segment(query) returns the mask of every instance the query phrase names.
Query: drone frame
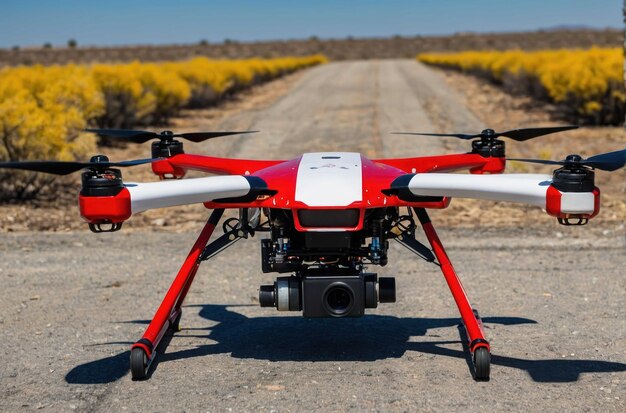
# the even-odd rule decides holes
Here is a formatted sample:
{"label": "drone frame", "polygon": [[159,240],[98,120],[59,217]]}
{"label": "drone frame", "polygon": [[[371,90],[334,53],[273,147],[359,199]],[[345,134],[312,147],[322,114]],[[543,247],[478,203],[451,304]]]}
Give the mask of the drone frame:
{"label": "drone frame", "polygon": [[[427,208],[441,209],[448,206],[451,195],[474,198],[519,202],[546,207],[548,213],[561,219],[578,218],[587,220],[599,212],[599,193],[597,188],[586,194],[586,206],[583,211],[562,211],[563,199],[572,194],[565,194],[550,187],[550,175],[516,174],[501,175],[506,165],[505,157],[486,157],[473,153],[410,158],[368,160],[362,156],[363,172],[377,164],[384,166],[376,170],[377,176],[364,176],[363,181],[376,181],[380,190],[368,199],[366,195],[358,207],[393,206],[410,208],[415,212],[457,306],[466,332],[467,346],[472,356],[475,379],[489,379],[490,361],[490,347],[477,311],[472,307],[460,280],[426,211]],[[133,378],[142,379],[147,377],[158,346],[166,333],[178,331],[184,301],[201,262],[213,256],[247,234],[242,228],[226,234],[212,242],[208,243],[225,209],[266,208],[311,209],[312,207],[297,201],[287,188],[294,188],[294,173],[284,173],[297,169],[302,157],[290,161],[272,160],[244,160],[185,154],[180,154],[152,163],[153,172],[162,178],[182,177],[189,169],[227,176],[163,181],[146,185],[161,186],[153,199],[144,199],[132,207],[133,213],[156,207],[176,205],[190,201],[189,194],[170,197],[163,188],[168,186],[177,187],[188,181],[188,188],[199,188],[198,183],[237,177],[239,184],[228,189],[239,191],[223,199],[225,193],[211,194],[206,190],[199,190],[204,198],[194,198],[192,202],[202,202],[212,212],[176,276],[144,334],[131,348],[131,370]],[[344,153],[318,154],[321,158],[338,158]],[[443,173],[468,169],[471,175]],[[306,230],[298,221],[294,212],[294,220],[298,230]],[[127,184],[132,196],[136,184]],[[357,226],[346,230],[356,230],[362,226],[362,218]],[[162,204],[163,197],[170,199],[170,203]],[[288,192],[287,196],[279,196],[281,191]],[[273,182],[269,189],[265,182]],[[345,209],[344,205],[331,208]],[[88,213],[86,219],[94,219]]]}
{"label": "drone frame", "polygon": [[[201,140],[238,132],[208,132],[181,134],[117,130],[112,132],[120,137],[146,141],[156,136],[159,141],[153,142],[152,159],[113,163],[103,156],[96,156],[88,163],[36,162],[19,162],[0,163],[0,167],[32,170],[61,174],[87,168],[82,177],[83,187],[79,196],[80,214],[94,232],[117,231],[132,215],[151,209],[202,203],[211,213],[143,335],[131,348],[130,366],[133,379],[146,379],[165,333],[179,330],[183,303],[202,261],[208,260],[239,240],[255,234],[248,222],[249,209],[286,210],[292,211],[293,229],[297,232],[354,232],[364,230],[366,211],[408,208],[412,225],[411,231],[405,230],[396,240],[420,257],[439,266],[458,308],[466,333],[467,345],[474,363],[474,378],[485,381],[490,376],[490,349],[478,312],[472,308],[465,291],[426,210],[447,208],[452,197],[514,202],[540,207],[564,225],[582,225],[600,212],[600,191],[595,185],[593,167],[609,171],[623,167],[626,162],[626,149],[585,159],[573,154],[563,161],[529,161],[564,166],[551,174],[503,174],[506,164],[503,141],[495,139],[495,134],[523,140],[572,127],[516,129],[503,133],[483,131],[472,144],[472,153],[388,159],[369,159],[357,153],[338,152],[308,153],[291,160],[246,160],[187,154],[173,137]],[[148,162],[161,181],[145,183],[124,183],[117,167],[137,165]],[[226,209],[238,209],[241,215],[236,226],[224,224],[225,234],[209,242]],[[430,245],[430,250],[415,239],[413,213],[418,220]],[[324,220],[329,216],[336,216],[339,211],[349,212],[351,219],[331,223]],[[218,175],[209,177],[182,179],[191,170]],[[374,265],[383,265],[371,259]]]}

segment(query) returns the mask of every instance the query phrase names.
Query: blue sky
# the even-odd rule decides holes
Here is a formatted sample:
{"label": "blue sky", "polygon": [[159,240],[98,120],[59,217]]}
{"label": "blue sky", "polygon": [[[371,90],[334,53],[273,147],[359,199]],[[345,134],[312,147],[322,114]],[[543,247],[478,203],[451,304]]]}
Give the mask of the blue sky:
{"label": "blue sky", "polygon": [[449,34],[463,31],[486,32],[531,30],[564,25],[582,25],[600,28],[609,27],[622,27],[622,0],[472,0],[333,0],[263,0],[181,1],[143,0],[133,1],[109,0],[99,1],[57,0],[0,0],[0,47],[39,45],[49,42],[55,45],[65,45],[70,38],[76,39],[80,45],[96,45],[194,43],[202,39],[212,42],[220,42],[227,38],[244,41],[276,39],[305,38],[315,35],[321,38],[367,37],[399,35],[428,35]]}

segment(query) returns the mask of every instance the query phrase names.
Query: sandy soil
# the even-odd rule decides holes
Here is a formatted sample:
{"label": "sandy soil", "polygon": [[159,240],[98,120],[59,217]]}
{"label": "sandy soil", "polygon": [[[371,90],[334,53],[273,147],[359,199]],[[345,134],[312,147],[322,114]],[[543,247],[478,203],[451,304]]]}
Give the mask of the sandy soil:
{"label": "sandy soil", "polygon": [[593,235],[581,228],[567,233],[532,230],[443,230],[440,235],[460,273],[472,303],[481,312],[493,351],[491,381],[474,383],[462,343],[457,310],[438,268],[417,259],[394,242],[388,267],[371,269],[398,278],[398,302],[383,304],[360,319],[303,319],[299,313],[280,313],[272,308],[259,308],[256,299],[258,285],[272,282],[275,274],[260,274],[259,238],[239,242],[201,267],[183,311],[182,329],[161,352],[149,381],[132,382],[129,372],[129,345],[140,337],[199,229],[187,233],[127,232],[97,236],[84,232],[3,234],[0,246],[0,360],[0,411],[151,411],[270,412],[327,411],[346,412],[468,411],[623,412],[626,407],[626,344],[624,259],[626,248],[624,237]]}

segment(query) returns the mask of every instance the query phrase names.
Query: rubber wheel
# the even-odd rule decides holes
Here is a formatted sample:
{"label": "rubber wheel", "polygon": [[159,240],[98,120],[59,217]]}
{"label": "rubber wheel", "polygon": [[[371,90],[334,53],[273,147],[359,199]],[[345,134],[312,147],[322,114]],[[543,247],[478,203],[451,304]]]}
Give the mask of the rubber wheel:
{"label": "rubber wheel", "polygon": [[133,380],[143,380],[147,378],[147,366],[148,358],[146,353],[141,347],[136,347],[131,350],[130,361],[130,367]]}
{"label": "rubber wheel", "polygon": [[474,352],[475,380],[489,380],[490,372],[490,353],[486,347],[478,347]]}

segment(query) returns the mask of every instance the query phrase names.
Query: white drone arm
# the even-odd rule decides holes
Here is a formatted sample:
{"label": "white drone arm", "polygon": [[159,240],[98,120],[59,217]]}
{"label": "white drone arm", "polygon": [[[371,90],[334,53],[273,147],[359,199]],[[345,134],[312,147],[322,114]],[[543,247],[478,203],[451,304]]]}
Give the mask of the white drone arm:
{"label": "white drone arm", "polygon": [[478,199],[526,203],[538,206],[545,206],[546,192],[552,180],[551,175],[511,174],[483,175],[433,173],[417,174],[409,181],[408,188],[414,195],[425,196],[441,196]]}
{"label": "white drone arm", "polygon": [[486,175],[458,174],[426,173],[414,175],[408,183],[407,187],[414,196],[440,196],[514,202],[528,204],[548,209],[548,213],[557,212],[563,214],[592,214],[595,210],[595,192],[561,192],[552,187],[552,176],[540,174],[508,174]]}
{"label": "white drone arm", "polygon": [[169,180],[146,183],[126,183],[125,187],[130,192],[131,208],[133,214],[152,209],[207,202],[218,199],[243,197],[249,194],[252,189],[251,183],[243,176],[221,176],[175,180]]}
{"label": "white drone arm", "polygon": [[216,200],[234,203],[241,203],[254,201],[259,194],[268,192],[265,182],[258,177],[233,175],[234,176],[220,176],[179,180],[169,180],[147,183],[126,183],[120,192],[112,196],[100,196],[80,195],[79,200],[81,216],[90,224],[112,223],[116,224],[127,220],[131,215],[151,209],[216,201]]}

